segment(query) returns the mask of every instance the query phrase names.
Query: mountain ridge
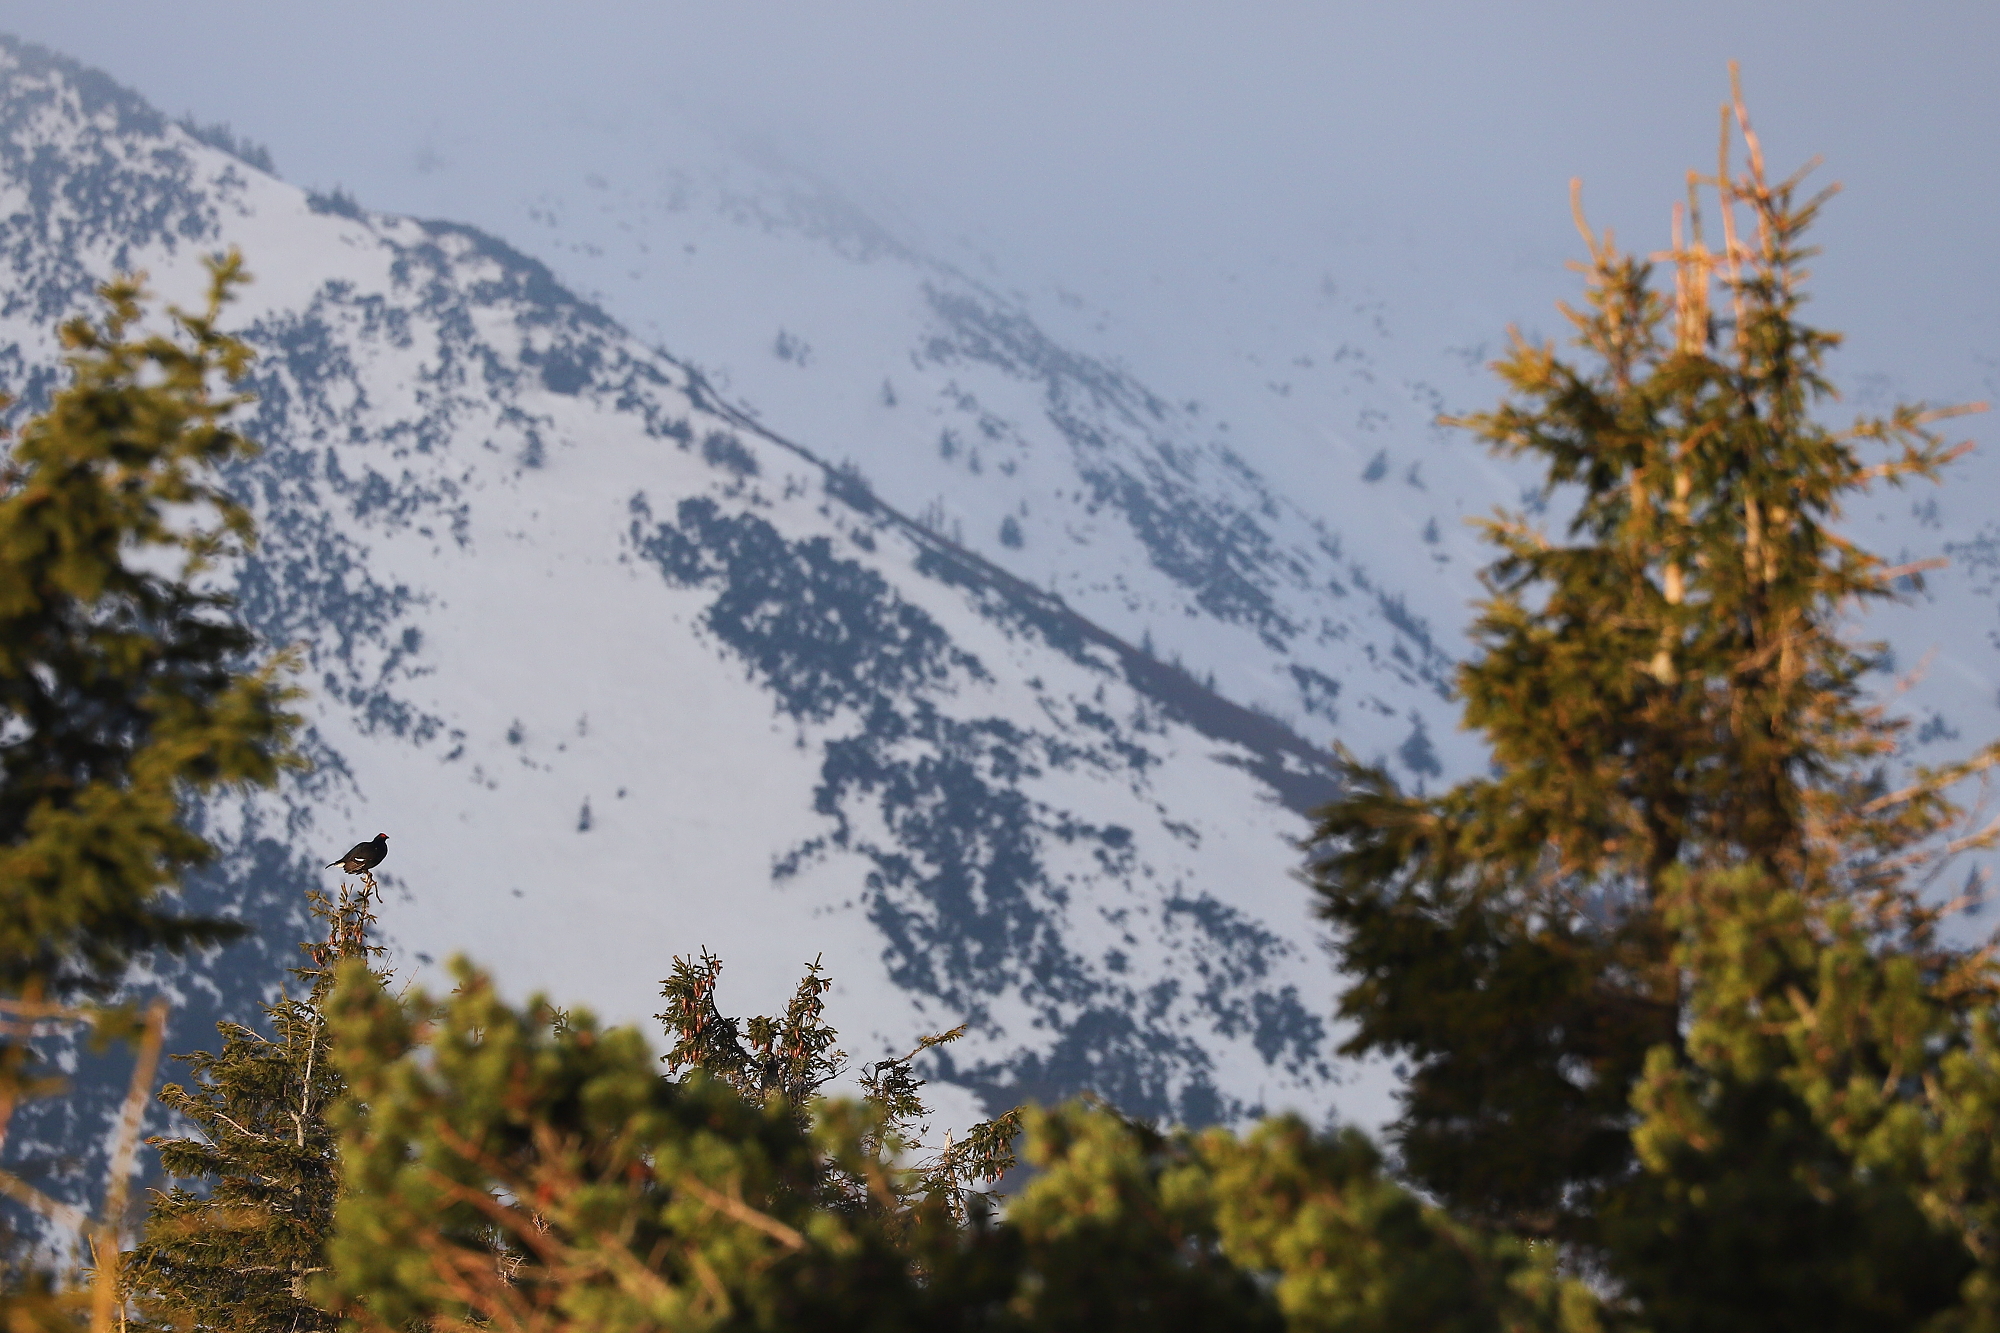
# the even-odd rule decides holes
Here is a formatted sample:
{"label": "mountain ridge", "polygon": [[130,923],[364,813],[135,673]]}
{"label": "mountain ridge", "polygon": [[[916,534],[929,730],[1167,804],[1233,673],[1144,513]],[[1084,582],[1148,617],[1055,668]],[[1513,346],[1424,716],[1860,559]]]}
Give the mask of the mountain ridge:
{"label": "mountain ridge", "polygon": [[[1359,1075],[1331,1054],[1331,977],[1292,868],[1302,809],[1330,789],[1324,753],[864,489],[851,471],[759,424],[689,366],[637,342],[538,262],[474,227],[393,217],[280,183],[131,101],[82,92],[63,68],[5,47],[0,100],[0,258],[12,280],[0,321],[4,365],[32,411],[61,373],[49,320],[118,268],[146,267],[169,299],[192,291],[202,254],[235,243],[261,273],[231,320],[259,352],[245,428],[266,450],[228,478],[257,515],[262,544],[227,575],[265,641],[302,645],[313,771],[270,796],[212,803],[194,813],[224,856],[188,889],[189,906],[242,917],[255,937],[213,958],[157,962],[134,979],[178,999],[174,1048],[201,1044],[214,1017],[242,1018],[278,984],[321,861],[365,826],[394,836],[383,917],[403,970],[425,975],[453,948],[493,966],[501,981],[638,1021],[671,954],[710,946],[729,961],[746,1009],[772,1004],[807,958],[823,953],[836,979],[834,1018],[864,1050],[970,1020],[971,1036],[930,1069],[950,1115],[1093,1088],[1139,1113],[1200,1123],[1291,1104],[1322,1114]],[[79,1097],[22,1122],[13,1144],[52,1169],[87,1161],[101,1104]]]}

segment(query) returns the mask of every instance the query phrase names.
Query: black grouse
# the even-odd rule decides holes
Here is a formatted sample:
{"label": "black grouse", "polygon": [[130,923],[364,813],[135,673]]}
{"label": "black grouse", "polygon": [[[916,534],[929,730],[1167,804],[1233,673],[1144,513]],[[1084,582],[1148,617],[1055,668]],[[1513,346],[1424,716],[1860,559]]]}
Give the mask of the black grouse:
{"label": "black grouse", "polygon": [[371,841],[359,842],[339,859],[328,864],[328,869],[338,865],[345,873],[356,874],[371,870],[386,858],[388,834],[380,833]]}

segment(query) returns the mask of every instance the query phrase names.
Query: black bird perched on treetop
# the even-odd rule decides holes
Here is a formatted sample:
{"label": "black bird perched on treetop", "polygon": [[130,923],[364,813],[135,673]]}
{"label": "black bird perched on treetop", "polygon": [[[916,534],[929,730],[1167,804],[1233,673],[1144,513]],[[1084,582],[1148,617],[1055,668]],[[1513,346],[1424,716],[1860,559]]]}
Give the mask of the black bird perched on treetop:
{"label": "black bird perched on treetop", "polygon": [[371,870],[386,858],[388,834],[380,833],[374,840],[358,843],[341,858],[328,864],[328,868],[338,866],[350,874],[362,873]]}

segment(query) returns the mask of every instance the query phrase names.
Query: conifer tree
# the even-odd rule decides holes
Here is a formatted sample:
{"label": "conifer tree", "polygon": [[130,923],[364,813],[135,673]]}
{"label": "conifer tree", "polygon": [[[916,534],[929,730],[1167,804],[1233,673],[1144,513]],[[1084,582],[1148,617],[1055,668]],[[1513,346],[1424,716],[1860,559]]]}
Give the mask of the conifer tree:
{"label": "conifer tree", "polygon": [[0,989],[48,994],[113,985],[135,952],[219,941],[237,928],[174,913],[159,898],[215,851],[182,817],[188,795],[224,784],[270,784],[287,761],[287,695],[269,666],[254,666],[254,637],[231,615],[232,599],[201,582],[218,559],[253,540],[251,517],[217,482],[214,471],[255,451],[226,419],[247,397],[225,391],[247,373],[251,351],[217,327],[223,306],[245,274],[236,255],[214,261],[207,308],[171,311],[172,333],[140,333],[144,292],[135,280],[108,283],[102,324],[79,317],[62,326],[71,378],[0,461],[0,883]]}
{"label": "conifer tree", "polygon": [[[1949,789],[1994,762],[1995,750],[1893,784],[1887,776],[1904,726],[1867,698],[1863,679],[1883,653],[1843,637],[1843,617],[1921,571],[1891,568],[1837,533],[1843,503],[1867,486],[1933,478],[1958,452],[1930,429],[1945,413],[1905,407],[1835,432],[1818,415],[1833,395],[1822,364],[1838,337],[1804,323],[1805,233],[1828,195],[1801,198],[1801,177],[1772,183],[1739,97],[1724,108],[1722,160],[1676,213],[1672,296],[1655,291],[1652,267],[1578,221],[1590,248],[1585,307],[1569,310],[1583,364],[1517,337],[1499,369],[1510,400],[1463,423],[1502,454],[1538,460],[1567,528],[1559,539],[1505,514],[1486,526],[1499,550],[1460,685],[1467,722],[1490,742],[1494,772],[1431,798],[1399,793],[1384,773],[1352,764],[1348,794],[1321,813],[1314,877],[1351,978],[1341,1009],[1357,1025],[1349,1049],[1399,1058],[1411,1071],[1395,1145],[1414,1180],[1465,1215],[1563,1242],[1657,1328],[1908,1328],[1955,1305],[1988,1240],[1990,1164],[1965,1151],[1970,1107],[1991,1105],[1991,966],[1941,942],[1942,907],[1923,892],[1949,855],[1992,840],[1965,825]],[[1715,245],[1699,211],[1703,186],[1718,196]],[[1945,1185],[1936,1163],[1953,1155],[1967,1170]],[[1747,167],[1731,166],[1732,134],[1746,146]]]}
{"label": "conifer tree", "polygon": [[520,1333],[548,1328],[917,1327],[907,1312],[917,1296],[882,1231],[862,1218],[821,1207],[820,1157],[787,1105],[747,1099],[719,1077],[669,1080],[633,1029],[600,1030],[586,1013],[556,1010],[537,999],[519,1011],[500,1001],[488,980],[461,966],[453,993],[440,1003],[418,994],[400,1002],[351,964],[333,999],[334,1046],[352,1093],[341,1111],[345,1181],[323,1294],[364,1328],[490,1329]]}
{"label": "conifer tree", "polygon": [[900,1220],[915,1206],[939,1208],[960,1221],[990,1205],[988,1188],[1015,1166],[1014,1141],[1020,1129],[1020,1107],[974,1125],[961,1138],[930,1150],[923,1141],[930,1114],[914,1064],[919,1055],[962,1038],[966,1025],[924,1037],[906,1054],[864,1065],[857,1074],[862,1096],[852,1104],[829,1102],[822,1090],[846,1069],[847,1054],[836,1047],[838,1032],[826,1021],[824,996],[832,984],[817,959],[808,965],[783,1016],[757,1015],[745,1021],[722,1016],[713,999],[723,962],[704,949],[698,956],[674,957],[672,974],[661,984],[667,1008],[657,1016],[674,1044],[662,1061],[684,1078],[700,1075],[721,1081],[754,1104],[788,1111],[803,1129],[830,1117],[840,1124],[832,1138],[848,1149],[829,1162],[825,1183],[834,1198],[852,1207],[884,1206],[888,1218]]}
{"label": "conifer tree", "polygon": [[833,985],[817,959],[810,963],[782,1017],[756,1015],[746,1022],[721,1015],[714,998],[723,962],[704,950],[698,956],[674,957],[671,975],[660,984],[667,1008],[657,1015],[675,1044],[662,1059],[676,1073],[699,1071],[722,1082],[758,1105],[783,1105],[806,1124],[813,1099],[845,1066],[846,1054],[835,1047],[838,1034],[825,1020],[824,994]]}
{"label": "conifer tree", "polygon": [[[0,885],[0,1140],[23,1099],[59,1092],[63,1084],[34,1053],[39,1040],[86,1021],[99,1037],[126,1036],[137,1043],[136,1083],[149,1080],[165,1013],[157,1004],[148,1019],[90,1002],[114,988],[136,954],[223,941],[241,929],[232,922],[183,915],[162,900],[184,874],[215,854],[185,818],[187,800],[224,784],[269,784],[292,759],[280,662],[255,663],[253,638],[231,615],[231,600],[203,582],[216,561],[253,539],[249,514],[216,483],[216,470],[255,451],[225,420],[246,398],[229,390],[248,370],[249,349],[217,327],[224,304],[245,275],[234,253],[211,262],[207,306],[194,312],[170,309],[168,331],[146,334],[141,280],[124,278],[102,287],[102,320],[79,316],[61,327],[70,378],[0,456]],[[100,1220],[44,1195],[8,1172],[0,1175],[9,1196],[90,1234],[100,1273],[116,1255],[129,1160],[146,1089],[129,1099]],[[9,1282],[0,1316],[16,1327],[59,1316],[56,1304],[26,1292],[46,1281]],[[101,1327],[112,1317],[112,1281],[99,1282],[91,1319]]]}
{"label": "conifer tree", "polygon": [[151,1140],[168,1175],[203,1186],[155,1193],[140,1242],[127,1261],[128,1287],[142,1312],[152,1321],[185,1331],[332,1330],[339,1322],[309,1300],[307,1286],[323,1270],[340,1175],[329,1111],[346,1090],[331,1049],[325,1009],[339,963],[380,954],[368,941],[374,882],[364,871],[359,888],[332,901],[314,892],[310,909],[326,926],[325,938],[303,944],[308,962],[292,973],[307,987],[303,998],[285,998],[265,1007],[269,1037],[236,1023],[220,1022],[221,1049],[182,1056],[194,1075],[189,1085],[168,1084],[158,1100],[192,1124],[196,1137]]}
{"label": "conifer tree", "polygon": [[[1038,1170],[1002,1217],[903,1202],[875,1170],[864,1136],[878,1120],[825,1102],[810,1135],[785,1101],[745,1097],[722,1076],[663,1079],[637,1031],[599,1028],[584,1014],[502,1003],[489,980],[461,964],[449,998],[391,997],[365,969],[349,963],[332,1000],[335,1049],[351,1089],[340,1113],[345,1183],[322,1294],[361,1330],[516,1333],[575,1327],[619,1333],[649,1329],[1155,1333],[1293,1329],[1294,1333],[1598,1333],[1596,1302],[1586,1287],[1555,1272],[1548,1249],[1485,1234],[1445,1216],[1384,1176],[1379,1156],[1356,1134],[1317,1135],[1295,1119],[1276,1120],[1244,1139],[1220,1129],[1197,1136],[1159,1134],[1097,1106],[1022,1111],[1023,1154]],[[857,1207],[839,1182],[844,1171],[874,1193],[872,1207]]]}

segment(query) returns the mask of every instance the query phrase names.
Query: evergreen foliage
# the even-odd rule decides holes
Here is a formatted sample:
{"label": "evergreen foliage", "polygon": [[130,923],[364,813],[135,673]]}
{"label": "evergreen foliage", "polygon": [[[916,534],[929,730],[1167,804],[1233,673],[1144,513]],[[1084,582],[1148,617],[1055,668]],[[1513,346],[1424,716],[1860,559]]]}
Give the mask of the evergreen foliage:
{"label": "evergreen foliage", "polygon": [[333,999],[334,1042],[352,1094],[342,1113],[347,1195],[340,1201],[325,1295],[364,1327],[537,1329],[575,1324],[601,1330],[716,1327],[734,1315],[760,1327],[832,1327],[863,1311],[884,1327],[920,1298],[879,1228],[819,1204],[820,1157],[787,1106],[758,1104],[715,1077],[676,1082],[661,1075],[640,1034],[627,1028],[600,1032],[587,1014],[561,1013],[537,1002],[518,1012],[500,1001],[484,978],[461,969],[458,987],[440,1006],[421,995],[399,1004],[362,970],[349,969]]}
{"label": "evergreen foliage", "polygon": [[[1024,1154],[1037,1170],[1002,1220],[978,1208],[963,1216],[927,1197],[908,1200],[867,1138],[882,1121],[863,1104],[822,1103],[809,1131],[786,1100],[745,1096],[720,1075],[664,1078],[636,1030],[599,1030],[587,1015],[502,1004],[485,978],[460,965],[456,991],[443,1001],[390,997],[364,967],[348,965],[331,1004],[335,1048],[351,1092],[340,1113],[347,1190],[340,1202],[322,1295],[363,1329],[673,1329],[1086,1330],[1091,1333],[1280,1329],[1373,1333],[1407,1329],[1591,1331],[1595,1305],[1586,1289],[1552,1272],[1549,1247],[1481,1237],[1386,1179],[1374,1151],[1356,1135],[1317,1136],[1295,1120],[1273,1121],[1245,1140],[1224,1131],[1168,1137],[1087,1105],[1022,1112]],[[848,1182],[860,1182],[870,1206],[855,1206]]]}
{"label": "evergreen foliage", "polygon": [[222,307],[244,274],[234,254],[213,262],[209,304],[200,312],[172,310],[172,334],[139,333],[143,292],[135,280],[104,286],[102,324],[79,317],[62,326],[71,379],[43,413],[28,421],[0,469],[0,883],[0,989],[50,993],[112,985],[135,952],[219,942],[239,927],[172,913],[159,897],[215,852],[181,817],[187,796],[225,783],[271,784],[286,761],[290,718],[273,666],[251,667],[254,638],[229,615],[231,600],[200,582],[217,559],[253,540],[250,516],[214,480],[214,471],[255,451],[224,419],[246,399],[218,387],[244,377],[251,355],[246,345],[216,328]]}
{"label": "evergreen foliage", "polygon": [[[1499,366],[1510,400],[1463,422],[1502,454],[1539,460],[1568,527],[1560,540],[1506,514],[1486,526],[1499,551],[1460,684],[1467,719],[1492,745],[1493,773],[1431,798],[1400,793],[1383,772],[1351,765],[1349,793],[1320,816],[1314,878],[1352,984],[1341,1007],[1357,1027],[1348,1049],[1396,1057],[1411,1070],[1395,1144],[1413,1180],[1464,1216],[1560,1241],[1651,1328],[1911,1328],[1929,1319],[1993,1319],[1993,1000],[2000,982],[1984,954],[1949,948],[1939,930],[1951,907],[1925,895],[1954,852],[1992,843],[1992,829],[1970,830],[1949,791],[1997,753],[1888,782],[1904,724],[1868,701],[1863,679],[1882,651],[1844,638],[1842,618],[1918,571],[1892,569],[1836,532],[1843,502],[1867,485],[1933,478],[1956,453],[1930,430],[1943,413],[1905,407],[1834,432],[1816,414],[1834,394],[1822,366],[1837,337],[1803,323],[1805,234],[1827,195],[1801,198],[1799,177],[1772,184],[1740,98],[1724,109],[1722,161],[1677,214],[1671,298],[1654,290],[1652,266],[1590,232],[1585,306],[1568,310],[1585,363],[1518,338]],[[1703,184],[1719,195],[1720,244],[1711,250],[1699,210]],[[1731,167],[1732,132],[1746,145],[1748,167]]]}
{"label": "evergreen foliage", "polygon": [[834,1046],[838,1033],[825,1022],[823,996],[832,984],[817,960],[809,965],[782,1017],[754,1016],[747,1023],[721,1015],[714,998],[722,961],[704,950],[698,957],[674,957],[672,974],[660,984],[667,1008],[657,1016],[675,1043],[663,1060],[676,1072],[699,1070],[722,1081],[746,1099],[760,1105],[783,1104],[804,1122],[820,1089],[843,1069],[846,1056]]}
{"label": "evergreen foliage", "polygon": [[667,1008],[657,1016],[675,1043],[663,1060],[675,1073],[718,1079],[752,1103],[789,1112],[804,1130],[820,1118],[839,1122],[852,1153],[829,1161],[832,1198],[854,1208],[867,1208],[882,1196],[894,1201],[888,1213],[895,1218],[922,1201],[964,1221],[989,1201],[974,1191],[1000,1179],[1017,1163],[1012,1145],[1020,1129],[1020,1108],[972,1126],[964,1138],[931,1152],[922,1141],[929,1114],[913,1064],[920,1053],[958,1040],[966,1026],[924,1037],[905,1055],[864,1065],[857,1075],[862,1094],[857,1104],[828,1104],[821,1090],[846,1069],[846,1053],[836,1048],[838,1034],[825,1020],[823,995],[832,986],[817,960],[809,964],[784,1014],[740,1021],[720,1014],[713,997],[723,963],[705,950],[697,957],[675,958],[672,974],[661,985]]}
{"label": "evergreen foliage", "polygon": [[[142,332],[145,295],[137,278],[103,286],[104,314],[62,325],[70,379],[0,457],[0,886],[0,1138],[22,1099],[59,1092],[63,1082],[38,1061],[34,1044],[87,1022],[96,1038],[133,1040],[139,1057],[111,1159],[101,1219],[47,1196],[11,1173],[0,1172],[6,1194],[88,1238],[100,1278],[88,1299],[92,1325],[107,1329],[115,1313],[117,1243],[133,1152],[165,1021],[163,1000],[142,1020],[128,1008],[84,1002],[113,990],[136,954],[219,942],[241,931],[235,923],[181,915],[162,901],[185,872],[211,859],[215,849],[188,825],[185,802],[222,784],[269,784],[291,759],[282,662],[252,663],[253,637],[230,616],[231,600],[203,582],[215,561],[252,541],[250,516],[215,483],[216,470],[255,451],[224,419],[246,399],[227,390],[247,373],[249,349],[216,327],[226,300],[245,276],[236,254],[212,261],[207,303],[199,312],[170,309],[167,332]],[[60,1290],[10,1239],[2,1317],[14,1328],[61,1324],[85,1292]]]}
{"label": "evergreen foliage", "polygon": [[308,986],[303,999],[285,998],[265,1008],[271,1037],[235,1023],[218,1024],[222,1048],[179,1057],[192,1068],[192,1085],[168,1084],[158,1100],[193,1124],[198,1137],[151,1140],[170,1176],[206,1187],[155,1193],[141,1240],[128,1259],[128,1289],[142,1312],[153,1322],[187,1331],[332,1330],[339,1322],[310,1301],[305,1288],[322,1269],[339,1183],[338,1155],[327,1112],[346,1090],[331,1051],[325,1010],[338,964],[381,952],[368,943],[374,882],[364,871],[360,888],[333,901],[315,893],[311,908],[328,926],[325,939],[303,945],[309,960],[293,974]]}

